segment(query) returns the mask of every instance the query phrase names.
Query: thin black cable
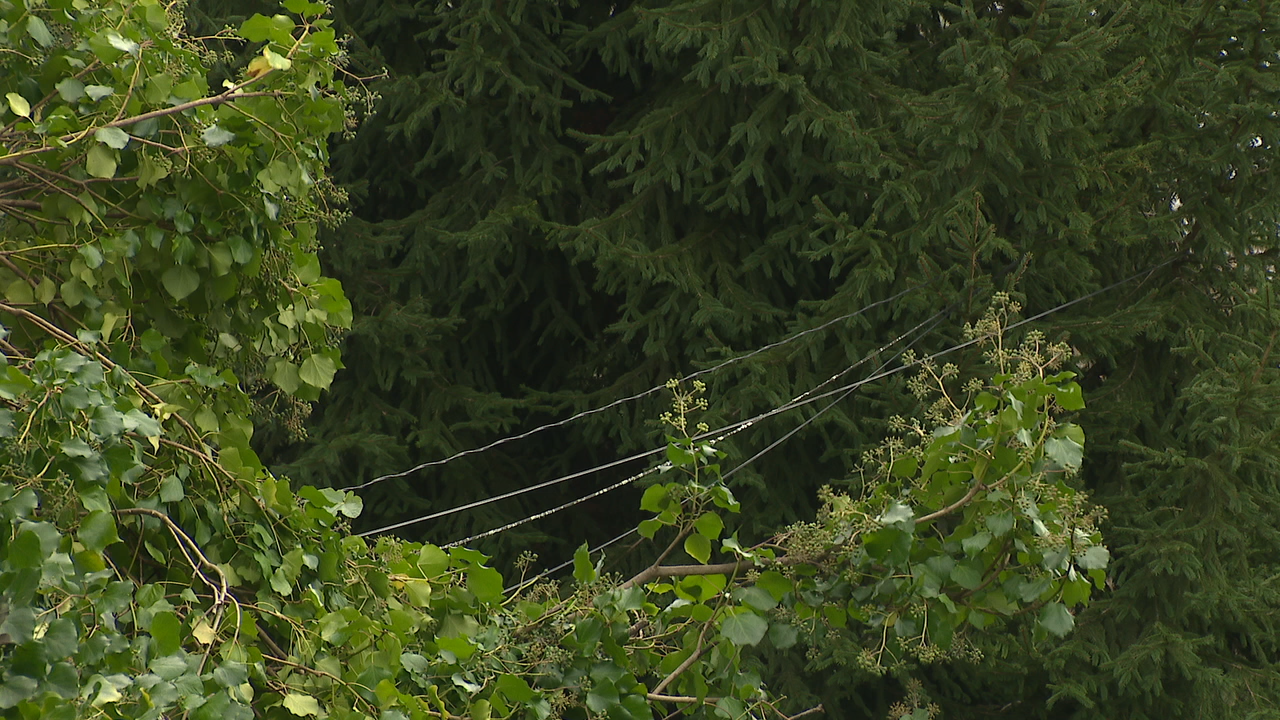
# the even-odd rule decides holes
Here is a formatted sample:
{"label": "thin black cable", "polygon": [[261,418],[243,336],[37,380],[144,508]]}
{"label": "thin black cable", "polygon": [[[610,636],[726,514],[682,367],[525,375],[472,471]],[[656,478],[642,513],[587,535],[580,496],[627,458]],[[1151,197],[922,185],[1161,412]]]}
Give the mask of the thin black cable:
{"label": "thin black cable", "polygon": [[[539,520],[556,513],[626,486],[652,473],[670,469],[670,463],[664,463],[555,507],[519,519],[506,524],[441,546],[445,548],[460,546],[478,540],[497,535],[525,524]],[[853,392],[851,389],[839,398],[820,410],[781,438],[722,476],[726,478],[758,459],[793,435]],[[931,321],[930,329],[937,326],[945,310],[931,317],[889,343],[885,348],[892,346]],[[924,337],[924,332],[905,347],[879,366],[876,372],[881,371]],[[745,428],[744,426],[717,438],[717,442]],[[829,382],[853,369],[856,365],[828,380]],[[816,388],[805,393],[812,393]]]}
{"label": "thin black cable", "polygon": [[[364,537],[443,517],[548,487],[596,472],[662,453],[665,448],[657,448],[607,463],[494,496],[489,497],[360,533],[356,536]],[[927,319],[894,340],[870,353],[839,373],[789,401],[788,406],[795,407],[795,403],[850,372],[884,351],[926,324],[939,318],[945,310]],[[732,434],[750,426],[751,422],[740,422],[696,437],[703,439],[725,432]],[[569,505],[582,502],[581,497]],[[762,419],[766,414],[753,419]]]}
{"label": "thin black cable", "polygon": [[[875,379],[887,377],[912,367],[918,366],[944,355],[980,342],[984,338],[975,338],[887,372],[880,372],[863,380],[795,404],[788,404],[788,409],[801,406],[843,391],[842,395],[799,426],[724,475],[726,478],[752,462],[792,436],[827,410],[842,400],[859,387]],[[1178,255],[1154,266],[1114,283],[1008,326],[1006,332],[1101,294],[1144,275],[1148,275],[1176,260]],[[570,559],[505,589],[504,594],[524,588],[572,564]],[[588,554],[594,554],[638,532],[638,528],[632,528],[605,542],[588,550]],[[784,410],[779,408],[746,421],[722,428],[718,432],[722,432],[728,428],[741,429],[763,418]],[[709,433],[699,436],[695,439],[708,437]]]}
{"label": "thin black cable", "polygon": [[[359,485],[351,486],[346,490],[361,490],[386,480],[402,477],[429,467],[443,465],[465,456],[481,453],[502,445],[540,433],[645,397],[665,389],[665,384],[616,400],[600,407],[579,412],[567,418],[540,426],[519,434],[499,439],[481,447],[460,451],[446,458],[425,462],[403,471],[380,476]],[[890,297],[876,301],[856,311],[837,317],[818,326],[797,333],[754,350],[744,355],[731,358],[711,367],[693,373],[685,377],[686,380],[717,371],[725,367],[825,329],[836,323],[851,319],[876,307],[896,300],[929,284],[925,283],[905,289]]]}

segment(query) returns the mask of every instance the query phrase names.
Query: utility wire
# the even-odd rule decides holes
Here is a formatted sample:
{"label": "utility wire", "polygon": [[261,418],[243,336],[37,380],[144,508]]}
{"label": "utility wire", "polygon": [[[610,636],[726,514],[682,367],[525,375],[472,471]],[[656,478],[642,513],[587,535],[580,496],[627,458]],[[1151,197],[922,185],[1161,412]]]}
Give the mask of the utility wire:
{"label": "utility wire", "polygon": [[[626,485],[656,470],[664,468],[665,464],[651,469],[574,501],[541,513],[477,535],[450,543],[442,547],[449,548],[465,544],[474,540],[497,534],[530,521],[536,520],[568,507]],[[722,479],[726,479],[777,447],[850,395],[855,388],[849,390],[773,443],[722,475]],[[572,564],[572,558],[504,590],[504,595],[529,585]],[[588,550],[588,554],[594,554],[638,531],[635,527],[608,541]],[[930,330],[936,327],[945,309],[891,342],[889,346],[896,343],[931,321]],[[905,348],[881,364],[876,373],[880,372],[903,353],[928,334],[923,332]],[[828,382],[848,372],[852,367],[832,377]],[[732,431],[730,435],[747,427],[743,425]]]}
{"label": "utility wire", "polygon": [[[665,389],[665,384],[656,386],[642,392],[616,400],[600,407],[579,412],[567,418],[539,426],[522,433],[502,438],[480,447],[460,451],[446,458],[422,463],[406,470],[377,477],[364,483],[346,488],[350,490],[360,490],[390,479],[400,478],[430,467],[443,465],[465,456],[481,453],[505,444],[532,436],[540,433],[645,397]],[[688,380],[717,371],[733,364],[823,330],[837,323],[854,318],[876,307],[896,300],[929,284],[925,283],[905,289],[892,296],[874,302],[856,311],[837,317],[818,326],[797,333],[754,350],[744,355],[731,358],[709,368],[694,372],[683,379]]]}
{"label": "utility wire", "polygon": [[[360,533],[360,537],[372,535],[447,516],[555,485],[596,472],[605,470],[664,452],[664,448],[657,448],[614,461],[497,495],[489,497]],[[786,407],[795,407],[799,401],[855,369],[930,322],[935,322],[944,312],[938,313],[919,324],[906,333],[862,358],[844,370],[788,402]],[[697,439],[704,439],[725,432],[729,433],[717,438],[718,441],[750,426],[753,422],[741,422],[697,436]],[[589,499],[585,497],[538,515],[534,520]],[[461,543],[489,535],[483,534],[457,542]],[[532,518],[524,518],[509,527],[528,522]],[[777,412],[772,411],[751,420],[761,419]],[[619,483],[614,487],[620,487],[631,480]],[[603,494],[600,490],[595,494]]]}
{"label": "utility wire", "polygon": [[[725,473],[723,477],[727,478],[784,442],[861,386],[877,379],[889,376],[920,365],[947,354],[980,342],[984,338],[975,338],[886,372],[882,371],[889,363],[884,364],[871,377],[797,403],[793,402],[746,421],[722,428],[718,432],[731,428],[736,432],[765,417],[839,393],[844,393],[810,418],[739,465]],[[1138,273],[1006,327],[1006,332],[1092,298],[1145,275],[1149,275],[1176,260],[1176,256]],[[572,564],[570,559],[505,589],[504,594],[526,587]],[[638,532],[638,528],[632,528],[588,550],[590,556]],[[845,374],[846,370],[833,378]]]}

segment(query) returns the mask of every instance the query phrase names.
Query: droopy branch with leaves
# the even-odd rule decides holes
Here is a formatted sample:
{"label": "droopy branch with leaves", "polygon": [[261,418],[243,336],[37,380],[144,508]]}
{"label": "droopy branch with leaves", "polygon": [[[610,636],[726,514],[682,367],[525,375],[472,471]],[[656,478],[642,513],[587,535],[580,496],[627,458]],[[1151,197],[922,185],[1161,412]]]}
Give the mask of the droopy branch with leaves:
{"label": "droopy branch with leaves", "polygon": [[[926,365],[917,389],[939,399],[925,423],[899,421],[903,435],[870,454],[855,494],[828,493],[820,517],[756,544],[730,532],[739,505],[719,474],[720,451],[687,427],[702,388],[678,392],[667,456],[673,480],[645,490],[643,536],[666,542],[648,569],[628,581],[602,576],[584,548],[575,559],[576,584],[536,583],[507,592],[502,574],[474,550],[350,536],[344,523],[362,510],[354,493],[290,485],[266,472],[250,447],[254,413],[270,412],[295,425],[340,366],[335,341],[352,316],[338,282],[322,277],[315,253],[316,224],[336,219],[338,196],[325,180],[326,138],[344,129],[349,94],[340,81],[340,49],[320,3],[287,0],[280,15],[253,16],[235,32],[202,39],[185,37],[173,8],[152,0],[51,0],[46,3],[0,3],[0,89],[6,113],[0,133],[0,470],[0,710],[17,717],[230,720],[257,718],[596,718],[650,720],[655,710],[692,717],[800,717],[817,709],[788,707],[758,672],[754,650],[805,643],[815,658],[850,657],[873,672],[978,653],[976,636],[1031,617],[1037,635],[1063,635],[1101,576],[1108,557],[1094,526],[1098,513],[1067,482],[1081,460],[1083,434],[1056,416],[1083,406],[1079,388],[1054,367],[1064,350],[1030,342],[1005,352],[996,313],[974,332],[992,338],[993,381],[951,392],[951,370]],[[225,48],[247,49],[255,58],[220,88],[209,88],[208,68]]]}

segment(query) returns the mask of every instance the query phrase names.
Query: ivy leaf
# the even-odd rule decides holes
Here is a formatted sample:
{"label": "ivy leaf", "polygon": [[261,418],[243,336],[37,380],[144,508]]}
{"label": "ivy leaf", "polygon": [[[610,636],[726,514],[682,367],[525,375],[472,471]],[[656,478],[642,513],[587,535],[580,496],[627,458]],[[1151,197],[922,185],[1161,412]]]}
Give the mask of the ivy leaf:
{"label": "ivy leaf", "polygon": [[1108,565],[1110,558],[1109,550],[1105,547],[1100,545],[1096,545],[1089,548],[1084,552],[1077,556],[1077,564],[1082,568],[1088,570],[1101,569],[1105,569]]}
{"label": "ivy leaf", "polygon": [[174,266],[164,272],[161,279],[166,290],[176,299],[180,300],[185,298],[197,289],[200,283],[200,277],[193,269],[183,266]]}
{"label": "ivy leaf", "polygon": [[483,603],[490,604],[500,602],[503,596],[503,580],[501,574],[495,569],[483,567],[475,567],[468,571],[466,584],[468,589]]}
{"label": "ivy leaf", "polygon": [[318,716],[320,713],[320,706],[317,700],[313,697],[306,694],[290,692],[285,695],[283,699],[283,706],[293,714],[299,716]]}
{"label": "ivy leaf", "polygon": [[110,147],[118,150],[123,149],[127,146],[130,136],[124,131],[117,127],[110,127],[108,128],[100,128],[95,131],[95,138]]}
{"label": "ivy leaf", "polygon": [[313,354],[303,362],[299,373],[301,380],[314,387],[326,390],[330,385],[336,372],[336,366],[333,360],[325,355]]}
{"label": "ivy leaf", "polygon": [[1040,613],[1039,622],[1049,632],[1059,637],[1063,637],[1069,633],[1074,626],[1074,618],[1065,605],[1059,602],[1055,602],[1046,606]]}
{"label": "ivy leaf", "polygon": [[1045,454],[1064,469],[1073,470],[1078,469],[1082,464],[1083,447],[1072,439],[1068,437],[1052,437],[1045,440],[1044,447]]}
{"label": "ivy leaf", "polygon": [[86,170],[91,176],[103,179],[109,179],[115,176],[117,168],[117,162],[115,152],[108,148],[99,145],[93,147],[88,151],[86,159]]}
{"label": "ivy leaf", "polygon": [[746,611],[725,618],[721,624],[721,631],[725,638],[735,645],[744,646],[754,646],[762,640],[768,630],[768,622],[760,616],[750,611]]}
{"label": "ivy leaf", "polygon": [[574,578],[580,583],[585,584],[593,582],[597,579],[597,573],[595,568],[590,559],[589,545],[585,542],[574,552],[573,563],[574,568],[573,571]]}

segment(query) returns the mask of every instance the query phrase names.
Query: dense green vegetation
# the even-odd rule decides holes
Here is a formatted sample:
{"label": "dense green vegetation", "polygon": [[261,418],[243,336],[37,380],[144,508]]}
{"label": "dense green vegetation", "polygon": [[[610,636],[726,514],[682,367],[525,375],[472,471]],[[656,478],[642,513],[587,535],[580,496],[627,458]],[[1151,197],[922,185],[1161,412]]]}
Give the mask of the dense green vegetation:
{"label": "dense green vegetation", "polygon": [[[898,434],[867,455],[863,493],[821,492],[821,513],[755,544],[739,537],[731,521],[743,508],[722,477],[724,452],[696,436],[704,384],[672,382],[661,480],[644,490],[639,534],[667,545],[629,580],[603,574],[584,545],[574,556],[573,584],[517,582],[512,588],[477,550],[351,535],[347,525],[364,507],[355,492],[294,485],[264,468],[251,445],[254,408],[300,408],[329,386],[341,365],[334,345],[353,315],[338,281],[322,276],[316,255],[318,226],[338,219],[338,193],[326,179],[327,141],[348,125],[336,34],[320,3],[286,0],[281,14],[249,16],[234,30],[195,38],[156,0],[4,8],[5,68],[0,327],[0,711],[21,718],[448,718],[522,718],[803,717],[823,710],[777,693],[763,672],[760,651],[807,647],[854,656],[865,673],[905,676],[924,664],[981,658],[983,636],[1021,632],[1041,646],[1072,631],[1076,611],[1104,584],[1110,556],[1097,527],[1102,511],[1069,483],[1083,462],[1084,430],[1062,415],[1084,408],[1082,389],[1062,367],[1071,349],[1030,332],[1020,345],[1005,338],[1018,305],[1001,296],[969,335],[986,353],[993,377],[959,383],[954,366],[916,360],[915,390],[933,404],[925,420],[895,419]],[[935,711],[917,689],[899,703],[900,716],[927,718]]]}
{"label": "dense green vegetation", "polygon": [[[1004,666],[930,671],[925,684],[951,717],[1272,717],[1275,711],[1277,506],[1275,310],[1270,290],[1277,223],[1275,6],[1257,2],[825,2],[821,0],[411,3],[388,0],[337,5],[359,72],[387,71],[378,102],[353,139],[334,148],[335,174],[352,193],[355,218],[326,240],[325,259],[351,296],[355,315],[334,389],[315,409],[303,444],[274,431],[258,436],[271,464],[306,482],[345,488],[634,394],[921,286],[898,300],[712,374],[707,420],[714,428],[773,409],[826,380],[943,309],[948,317],[916,346],[926,352],[954,345],[997,290],[1014,293],[1033,314],[1157,267],[1152,274],[1047,317],[1041,326],[1072,344],[1070,365],[1093,400],[1079,421],[1092,432],[1082,481],[1109,510],[1117,567],[1115,588],[1080,619],[1083,630],[1047,656],[1012,646],[991,652]],[[368,530],[578,471],[648,448],[663,401],[655,395],[539,435],[366,489]],[[751,512],[740,527],[755,538],[811,515],[817,487],[847,478],[902,404],[898,378],[865,387],[729,480]],[[486,540],[479,547],[507,559],[530,547],[552,566],[584,539],[597,543],[629,527],[638,490],[623,490]],[[860,675],[833,655],[773,657],[773,668],[794,694],[813,692],[852,717],[881,713],[902,688]],[[635,464],[396,531],[408,537],[452,542],[573,499],[634,473]],[[749,458],[817,413],[813,404],[742,431],[722,445],[735,458]],[[967,373],[983,361],[975,349],[948,357]],[[867,376],[892,350],[847,376]]]}
{"label": "dense green vegetation", "polygon": [[[1275,9],[1263,3],[973,3],[777,1],[341,3],[199,3],[180,11],[155,0],[0,2],[0,349],[0,710],[19,717],[790,717],[821,706],[829,717],[1276,717],[1277,687],[1277,320],[1270,289],[1280,198],[1271,168],[1276,126]],[[365,539],[355,535],[666,446],[662,466],[645,460]],[[752,424],[713,444],[693,424],[726,427],[879,369],[912,370]],[[372,480],[645,391],[645,396],[518,441],[363,487]],[[441,546],[648,471],[639,482],[480,541],[479,550]],[[605,560],[581,547],[637,526],[645,542]],[[515,579],[572,556],[573,580],[525,586]],[[916,357],[961,345],[941,365],[900,354],[910,342]],[[1045,318],[1010,333],[1019,304]],[[740,357],[694,384],[665,382]]]}

